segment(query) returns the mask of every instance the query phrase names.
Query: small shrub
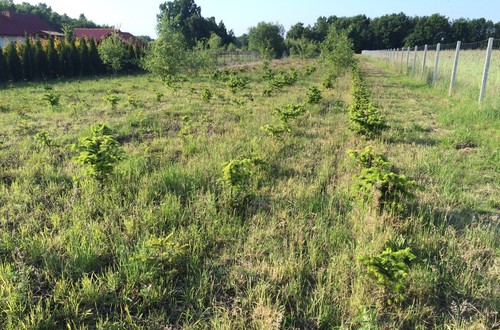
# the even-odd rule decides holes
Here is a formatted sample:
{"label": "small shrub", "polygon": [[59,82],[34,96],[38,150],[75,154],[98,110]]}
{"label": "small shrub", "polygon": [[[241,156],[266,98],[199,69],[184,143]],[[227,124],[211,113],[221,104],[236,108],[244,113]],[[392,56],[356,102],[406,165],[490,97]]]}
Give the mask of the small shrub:
{"label": "small shrub", "polygon": [[98,180],[101,181],[105,180],[113,171],[115,164],[124,158],[124,153],[116,139],[112,136],[109,128],[104,125],[95,125],[91,127],[92,136],[88,137],[80,138],[78,144],[72,145],[72,148],[80,154],[74,158],[77,163],[86,166],[85,174]]}
{"label": "small shrub", "polygon": [[417,186],[415,181],[411,180],[404,175],[400,175],[382,168],[374,167],[362,169],[361,173],[355,177],[356,181],[354,188],[354,194],[365,202],[374,203],[379,210],[385,209],[390,212],[403,212],[406,200],[415,198],[414,191]]}
{"label": "small shrub", "polygon": [[379,112],[377,108],[370,103],[366,104],[355,104],[351,105],[349,112],[349,117],[351,124],[351,129],[357,134],[362,135],[368,138],[372,138],[380,134],[387,126],[385,123],[384,118]]}
{"label": "small shrub", "polygon": [[224,183],[232,188],[239,189],[249,184],[250,179],[254,174],[254,167],[263,163],[262,158],[255,156],[250,158],[233,159],[227,162],[223,163],[223,175],[222,179]]}
{"label": "small shrub", "polygon": [[305,106],[303,104],[299,104],[295,105],[290,103],[280,108],[275,108],[275,113],[284,125],[288,124],[290,120],[296,118],[306,112]]}
{"label": "small shrub", "polygon": [[213,96],[213,92],[210,89],[206,88],[204,90],[203,88],[202,95],[202,99],[207,102],[211,100]]}
{"label": "small shrub", "polygon": [[231,75],[226,84],[229,88],[232,93],[236,93],[237,90],[245,89],[248,83],[248,80],[244,78],[235,75]]}
{"label": "small shrub", "polygon": [[405,291],[406,287],[405,282],[408,275],[409,267],[409,263],[416,258],[411,252],[410,247],[394,251],[389,247],[378,255],[374,256],[364,256],[357,259],[366,267],[368,272],[367,275],[374,280],[387,291],[388,295],[387,300],[387,304],[398,303],[404,300],[406,296]]}
{"label": "small shrub", "polygon": [[386,169],[390,169],[390,164],[387,158],[383,155],[378,155],[373,152],[370,146],[367,146],[363,152],[356,151],[352,151],[352,150],[348,152],[349,156],[356,160],[357,164],[362,166],[364,168],[370,168],[374,167]]}
{"label": "small shrub", "polygon": [[62,96],[60,94],[56,93],[51,90],[47,90],[42,96],[42,100],[46,101],[47,104],[51,107],[55,107],[59,105],[60,96]]}
{"label": "small shrub", "polygon": [[53,142],[51,138],[50,140],[49,134],[47,131],[43,130],[38,132],[34,135],[34,137],[35,141],[39,142],[42,146],[49,147],[53,145]]}
{"label": "small shrub", "polygon": [[142,101],[141,101],[137,95],[130,93],[132,94],[128,94],[127,99],[128,103],[134,108],[143,107],[144,105]]}
{"label": "small shrub", "polygon": [[414,192],[418,187],[415,181],[411,180],[404,175],[397,174],[392,171],[392,167],[384,155],[376,155],[368,145],[363,152],[353,151],[349,151],[349,155],[362,167],[361,173],[355,176],[354,193],[355,197],[360,198],[363,203],[375,203],[376,207],[380,210],[384,209],[390,212],[403,212],[406,200],[410,200],[415,198]]}
{"label": "small shrub", "polygon": [[289,133],[290,133],[291,130],[289,126],[285,125],[283,123],[279,125],[273,125],[267,124],[260,127],[260,129],[266,132],[269,137],[280,139],[284,134]]}
{"label": "small shrub", "polygon": [[112,90],[108,90],[106,93],[105,100],[111,105],[111,109],[116,111],[116,107],[119,101],[119,97],[115,94],[114,94]]}
{"label": "small shrub", "polygon": [[131,260],[140,262],[140,267],[144,269],[144,275],[153,278],[169,275],[172,276],[178,273],[181,268],[186,255],[186,246],[172,240],[173,232],[165,237],[151,236],[143,243],[141,247],[131,258]]}
{"label": "small shrub", "polygon": [[309,88],[307,96],[307,102],[310,104],[317,104],[321,101],[322,97],[321,91],[315,86],[313,86]]}
{"label": "small shrub", "polygon": [[156,92],[156,98],[157,102],[161,102],[164,95],[164,94],[160,92]]}

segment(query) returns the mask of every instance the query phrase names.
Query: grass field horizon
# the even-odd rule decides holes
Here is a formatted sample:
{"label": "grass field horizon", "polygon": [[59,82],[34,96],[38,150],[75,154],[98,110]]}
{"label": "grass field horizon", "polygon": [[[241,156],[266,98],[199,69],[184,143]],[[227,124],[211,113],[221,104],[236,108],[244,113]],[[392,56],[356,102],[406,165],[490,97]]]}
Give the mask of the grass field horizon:
{"label": "grass field horizon", "polygon": [[[442,92],[402,74],[381,61],[359,55],[358,60],[372,102],[385,117],[388,128],[371,140],[350,131],[349,106],[353,101],[351,72],[337,78],[330,89],[324,86],[325,70],[319,59],[264,62],[254,66],[221,69],[183,79],[170,87],[148,74],[26,83],[1,87],[0,120],[3,130],[0,134],[0,328],[9,329],[469,329],[488,329],[500,326],[499,251],[500,174],[498,146],[500,123],[498,108],[477,105],[477,101],[443,97]],[[361,202],[354,189],[361,170],[349,153],[367,148],[387,158],[393,172],[413,179],[418,186],[414,199],[405,201],[402,213],[380,210],[372,202]],[[87,175],[86,166],[74,161],[84,137],[91,137],[94,124],[105,124],[124,154],[104,180],[97,180]],[[388,250],[401,251],[408,248],[415,257],[399,265],[401,277],[388,283],[376,279],[364,260],[375,260]],[[291,116],[284,125],[284,114]]]}

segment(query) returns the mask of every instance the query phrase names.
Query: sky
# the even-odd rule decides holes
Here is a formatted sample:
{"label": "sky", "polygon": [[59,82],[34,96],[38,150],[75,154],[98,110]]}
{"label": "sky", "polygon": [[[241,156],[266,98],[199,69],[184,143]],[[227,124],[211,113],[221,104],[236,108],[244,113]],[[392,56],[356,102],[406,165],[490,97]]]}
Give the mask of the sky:
{"label": "sky", "polygon": [[[438,13],[453,19],[462,18],[486,18],[496,23],[500,21],[500,0],[195,0],[196,4],[201,7],[201,13],[203,17],[215,17],[217,22],[222,20],[228,30],[233,30],[237,37],[248,32],[249,28],[256,25],[262,21],[282,24],[286,31],[293,25],[299,22],[313,26],[319,16],[354,16],[362,13],[371,18],[377,17],[387,14],[403,12],[409,16],[422,16]],[[16,4],[26,2],[35,5],[40,2],[47,4],[55,12],[77,18],[83,13],[87,18],[98,24],[105,24],[117,27],[122,31],[131,33],[135,35],[146,35],[156,38],[156,16],[159,12],[159,5],[167,1],[155,0],[87,0],[81,1],[59,0],[13,0]]]}

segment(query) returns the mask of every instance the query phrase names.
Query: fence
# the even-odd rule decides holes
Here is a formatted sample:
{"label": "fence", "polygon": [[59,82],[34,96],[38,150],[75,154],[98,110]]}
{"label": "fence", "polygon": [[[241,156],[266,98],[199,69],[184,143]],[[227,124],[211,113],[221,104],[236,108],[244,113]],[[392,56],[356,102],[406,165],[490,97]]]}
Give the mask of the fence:
{"label": "fence", "polygon": [[401,72],[424,80],[438,88],[447,91],[449,95],[457,95],[469,98],[478,98],[479,102],[500,103],[498,96],[500,91],[500,40],[491,38],[489,40],[473,43],[461,43],[429,45],[384,50],[362,51],[366,55],[381,58],[390,63]]}
{"label": "fence", "polygon": [[259,52],[253,51],[224,51],[222,52],[217,52],[216,56],[218,64],[226,65],[242,63],[249,62],[258,61],[260,57]]}

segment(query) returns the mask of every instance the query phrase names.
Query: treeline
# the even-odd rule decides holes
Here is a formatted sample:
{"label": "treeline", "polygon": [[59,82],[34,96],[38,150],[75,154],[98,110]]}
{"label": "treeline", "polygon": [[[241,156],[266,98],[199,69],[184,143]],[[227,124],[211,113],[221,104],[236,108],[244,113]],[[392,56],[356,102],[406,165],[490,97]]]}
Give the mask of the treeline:
{"label": "treeline", "polygon": [[339,17],[335,16],[325,17],[319,17],[313,26],[305,26],[300,22],[292,26],[286,35],[286,40],[297,40],[303,38],[320,43],[326,36],[330,27],[334,26],[339,30],[347,30],[350,38],[353,42],[355,51],[359,52],[364,49],[388,49],[427,44],[452,43],[459,40],[465,43],[482,41],[490,37],[500,38],[500,22],[494,23],[483,18],[475,19],[467,19],[463,18],[452,20],[440,14],[434,14],[430,16],[410,17],[403,13],[386,15],[372,19],[364,15],[349,17]]}
{"label": "treeline", "polygon": [[[29,80],[48,79],[59,77],[72,77],[104,74],[111,70],[116,71],[102,60],[104,52],[99,53],[99,47],[93,39],[68,39],[62,40],[51,38],[44,40],[26,37],[24,42],[6,44],[0,52],[0,82]],[[144,53],[144,49],[137,44],[123,43],[120,47],[122,63],[120,70],[129,72],[139,70],[139,62]]]}
{"label": "treeline", "polygon": [[18,4],[14,4],[13,0],[0,0],[0,11],[8,11],[16,13],[36,15],[42,19],[48,24],[58,31],[62,31],[66,29],[77,27],[86,28],[110,28],[106,25],[99,25],[90,20],[87,19],[84,14],[80,14],[78,19],[71,18],[65,14],[61,15],[53,11],[51,7],[43,3],[35,5],[25,2]]}

